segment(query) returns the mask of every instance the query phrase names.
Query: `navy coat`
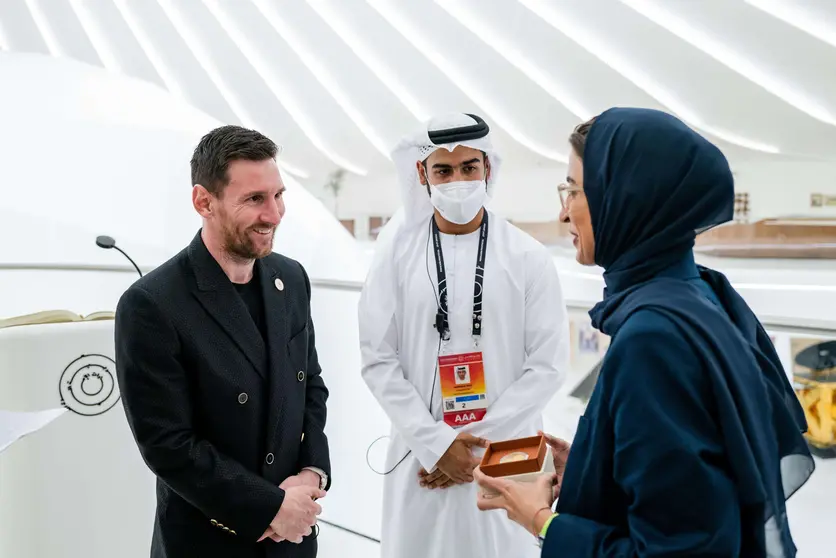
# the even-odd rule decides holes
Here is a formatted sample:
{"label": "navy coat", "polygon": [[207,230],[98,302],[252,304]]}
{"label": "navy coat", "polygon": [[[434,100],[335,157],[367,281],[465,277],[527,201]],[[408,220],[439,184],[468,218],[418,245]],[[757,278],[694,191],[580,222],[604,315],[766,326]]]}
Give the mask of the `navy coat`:
{"label": "navy coat", "polygon": [[584,153],[584,192],[589,205],[595,241],[595,262],[605,270],[605,297],[590,313],[594,327],[613,337],[584,416],[580,419],[563,479],[557,512],[547,532],[542,555],[548,558],[686,556],[715,557],[796,556],[787,518],[785,502],[811,475],[815,466],[801,434],[806,428],[803,412],[771,343],[758,320],[722,274],[695,264],[692,250],[696,233],[729,220],[733,211],[733,179],[725,158],[716,148],[670,115],[645,109],[612,109],[598,117],[590,130]]}

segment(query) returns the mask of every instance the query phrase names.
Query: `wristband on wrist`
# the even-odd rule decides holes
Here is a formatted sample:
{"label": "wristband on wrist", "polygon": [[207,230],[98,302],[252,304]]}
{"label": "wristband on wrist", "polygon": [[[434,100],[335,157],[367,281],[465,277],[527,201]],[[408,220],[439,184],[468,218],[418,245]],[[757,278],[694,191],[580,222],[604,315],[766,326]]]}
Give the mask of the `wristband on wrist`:
{"label": "wristband on wrist", "polygon": [[542,511],[547,511],[545,510],[551,511],[551,506],[543,507],[536,511],[532,519],[531,531],[536,537],[538,532],[537,525],[537,520],[540,515]]}
{"label": "wristband on wrist", "polygon": [[548,529],[553,519],[559,515],[558,513],[553,513],[546,521],[537,536],[538,542],[538,546],[542,547],[545,540]]}
{"label": "wristband on wrist", "polygon": [[555,513],[548,518],[544,524],[542,529],[539,534],[540,536],[544,538],[545,537],[551,522],[559,514]]}

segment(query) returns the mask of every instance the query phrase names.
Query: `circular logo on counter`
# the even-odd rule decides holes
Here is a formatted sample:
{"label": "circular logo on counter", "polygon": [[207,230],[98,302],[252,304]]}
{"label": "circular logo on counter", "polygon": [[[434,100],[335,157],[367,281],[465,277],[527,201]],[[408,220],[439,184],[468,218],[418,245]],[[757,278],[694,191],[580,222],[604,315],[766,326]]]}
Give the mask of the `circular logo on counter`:
{"label": "circular logo on counter", "polygon": [[115,362],[108,357],[98,354],[83,355],[71,362],[64,370],[59,380],[59,391],[62,405],[68,409],[80,415],[87,416],[94,416],[102,414],[109,410],[118,402],[120,395],[115,374]]}

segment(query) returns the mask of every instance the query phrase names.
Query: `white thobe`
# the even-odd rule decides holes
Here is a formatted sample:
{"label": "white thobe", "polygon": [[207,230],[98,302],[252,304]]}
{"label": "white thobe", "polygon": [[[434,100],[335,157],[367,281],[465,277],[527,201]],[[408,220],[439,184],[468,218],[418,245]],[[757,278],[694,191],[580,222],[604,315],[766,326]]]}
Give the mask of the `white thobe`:
{"label": "white thobe", "polygon": [[[433,490],[419,486],[418,474],[421,467],[430,472],[461,430],[494,441],[534,435],[542,428],[541,411],[561,385],[568,365],[568,321],[558,276],[550,253],[528,235],[491,213],[485,265],[481,349],[484,361],[488,411],[482,420],[454,430],[443,421],[437,366],[439,336],[435,329],[437,278],[429,226],[400,230],[370,270],[360,301],[359,315],[363,378],[393,424],[385,471],[389,471],[409,452],[405,460],[384,478],[381,558],[523,558],[540,556],[535,538],[522,527],[509,520],[504,511],[480,511],[476,506],[478,486],[474,483]],[[442,355],[474,351],[471,333],[475,268],[479,231],[464,235],[441,235],[448,290],[450,341],[442,346]],[[481,456],[485,450],[475,448],[476,455]]]}

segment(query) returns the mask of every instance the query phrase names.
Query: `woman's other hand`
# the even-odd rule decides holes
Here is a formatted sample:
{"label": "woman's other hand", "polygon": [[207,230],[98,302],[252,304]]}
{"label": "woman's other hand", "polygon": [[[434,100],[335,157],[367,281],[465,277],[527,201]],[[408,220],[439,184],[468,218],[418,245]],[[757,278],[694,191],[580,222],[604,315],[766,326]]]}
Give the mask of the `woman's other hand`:
{"label": "woman's other hand", "polygon": [[554,491],[554,496],[556,499],[559,495],[563,477],[571,446],[569,442],[538,430],[538,435],[542,435],[546,440],[552,451],[554,467],[557,478],[557,482]]}

